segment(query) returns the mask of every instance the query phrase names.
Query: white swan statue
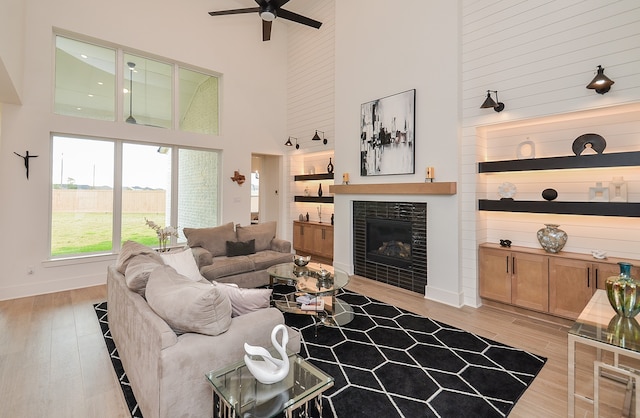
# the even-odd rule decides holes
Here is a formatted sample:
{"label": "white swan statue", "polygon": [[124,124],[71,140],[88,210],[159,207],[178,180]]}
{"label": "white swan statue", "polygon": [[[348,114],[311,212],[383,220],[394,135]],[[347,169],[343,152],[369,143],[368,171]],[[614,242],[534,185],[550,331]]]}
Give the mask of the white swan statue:
{"label": "white swan statue", "polygon": [[[261,383],[266,384],[270,384],[278,382],[282,380],[287,376],[289,369],[289,359],[285,349],[288,342],[288,334],[285,326],[281,324],[274,326],[271,335],[271,340],[274,347],[281,359],[273,357],[266,348],[258,346],[254,346],[244,343],[245,353],[244,360],[247,367],[251,374]],[[277,340],[277,333],[282,331],[281,344]]]}

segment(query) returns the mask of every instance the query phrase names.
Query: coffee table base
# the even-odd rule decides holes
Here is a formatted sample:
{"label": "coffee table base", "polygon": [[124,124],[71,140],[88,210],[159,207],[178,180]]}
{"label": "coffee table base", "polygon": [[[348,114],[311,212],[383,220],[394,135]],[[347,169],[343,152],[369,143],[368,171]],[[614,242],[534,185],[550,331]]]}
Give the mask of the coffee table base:
{"label": "coffee table base", "polygon": [[[281,412],[285,418],[307,418],[311,417],[311,413],[315,410],[318,414],[317,416],[322,417],[322,395],[321,393],[314,397],[304,400],[292,405]],[[233,418],[238,416],[236,413],[234,406],[226,402],[224,398],[218,395],[214,389],[213,391],[213,418]]]}

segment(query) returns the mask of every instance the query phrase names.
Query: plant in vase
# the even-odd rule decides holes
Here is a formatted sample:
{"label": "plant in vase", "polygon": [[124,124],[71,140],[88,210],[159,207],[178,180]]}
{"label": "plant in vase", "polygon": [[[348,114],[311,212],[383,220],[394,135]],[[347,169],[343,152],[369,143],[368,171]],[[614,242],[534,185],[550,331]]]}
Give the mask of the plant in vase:
{"label": "plant in vase", "polygon": [[176,227],[170,226],[162,227],[154,222],[145,218],[145,224],[155,231],[156,231],[159,241],[159,245],[158,252],[167,252],[167,244],[171,236],[178,237],[178,232]]}

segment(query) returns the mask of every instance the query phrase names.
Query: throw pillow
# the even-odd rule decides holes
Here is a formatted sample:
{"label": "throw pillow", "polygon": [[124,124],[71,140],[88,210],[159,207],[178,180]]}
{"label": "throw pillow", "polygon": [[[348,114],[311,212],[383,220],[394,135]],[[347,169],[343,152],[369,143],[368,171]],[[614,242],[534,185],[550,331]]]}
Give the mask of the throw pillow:
{"label": "throw pillow", "polygon": [[231,305],[227,296],[210,283],[194,282],[179,274],[171,266],[160,266],[152,271],[147,284],[146,293],[147,302],[153,311],[164,320],[178,334],[191,332],[209,335],[218,335],[227,331],[231,324]]}
{"label": "throw pillow", "polygon": [[247,226],[237,226],[236,230],[237,234],[237,241],[247,241],[251,239],[255,239],[255,251],[263,251],[271,248],[271,242],[276,236],[277,223],[273,221]]}
{"label": "throw pillow", "polygon": [[255,238],[245,242],[239,241],[226,241],[226,256],[230,257],[253,254],[255,253]]}
{"label": "throw pillow", "polygon": [[214,285],[219,289],[221,293],[226,295],[230,301],[233,317],[239,316],[251,312],[261,309],[268,308],[270,304],[272,289],[253,289],[239,288],[237,284],[213,282]]}
{"label": "throw pillow", "polygon": [[126,269],[129,262],[134,256],[142,254],[146,254],[150,256],[156,260],[156,261],[161,262],[162,260],[154,249],[139,243],[129,240],[124,243],[119,253],[118,258],[116,262],[116,269],[120,274],[125,274]]}
{"label": "throw pillow", "polygon": [[190,249],[183,250],[185,251],[160,253],[160,256],[165,264],[172,267],[180,274],[193,281],[198,281],[202,279],[202,275],[200,273],[192,253]]}
{"label": "throw pillow", "polygon": [[237,241],[236,233],[235,231],[233,221],[221,226],[209,228],[183,228],[184,233],[189,247],[194,247],[199,246],[204,248],[210,252],[213,256],[222,256],[226,254],[226,241]]}
{"label": "throw pillow", "polygon": [[147,254],[141,254],[131,258],[127,264],[125,272],[125,282],[130,289],[145,297],[145,289],[151,272],[157,267],[162,265],[162,262]]}

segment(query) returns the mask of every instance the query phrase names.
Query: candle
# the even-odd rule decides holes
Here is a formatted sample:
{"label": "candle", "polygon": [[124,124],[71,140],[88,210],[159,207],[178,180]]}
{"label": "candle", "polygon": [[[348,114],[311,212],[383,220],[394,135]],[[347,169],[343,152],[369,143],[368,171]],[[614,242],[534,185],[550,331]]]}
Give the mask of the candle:
{"label": "candle", "polygon": [[349,181],[349,173],[345,172],[346,173],[343,173],[342,177],[343,183],[348,183]]}
{"label": "candle", "polygon": [[428,179],[434,179],[435,177],[435,171],[434,167],[427,167],[426,170],[425,178]]}

